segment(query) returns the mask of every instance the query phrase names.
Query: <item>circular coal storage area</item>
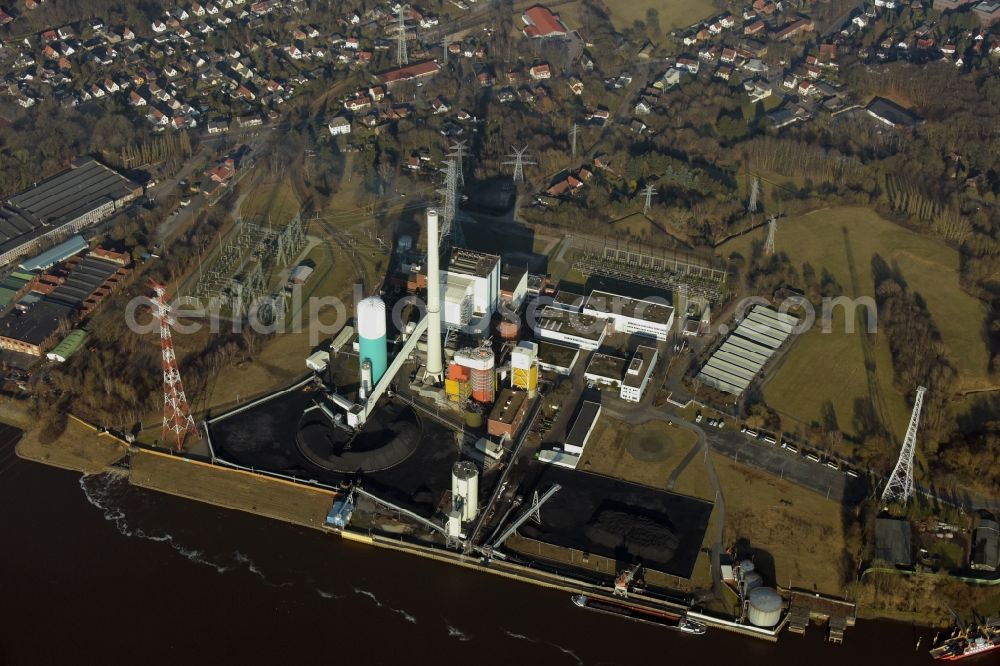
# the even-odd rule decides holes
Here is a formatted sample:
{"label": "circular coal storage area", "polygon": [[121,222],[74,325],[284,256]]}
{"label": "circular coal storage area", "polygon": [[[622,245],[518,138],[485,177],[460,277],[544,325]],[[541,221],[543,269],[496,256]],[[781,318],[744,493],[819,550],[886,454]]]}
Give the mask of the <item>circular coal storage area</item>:
{"label": "circular coal storage area", "polygon": [[314,409],[305,413],[299,421],[296,437],[296,445],[300,453],[312,464],[329,471],[347,474],[376,472],[389,469],[403,462],[416,451],[422,436],[422,426],[416,414],[409,406],[391,402],[380,406],[374,411],[360,430],[354,431],[344,426],[332,423],[322,410]]}

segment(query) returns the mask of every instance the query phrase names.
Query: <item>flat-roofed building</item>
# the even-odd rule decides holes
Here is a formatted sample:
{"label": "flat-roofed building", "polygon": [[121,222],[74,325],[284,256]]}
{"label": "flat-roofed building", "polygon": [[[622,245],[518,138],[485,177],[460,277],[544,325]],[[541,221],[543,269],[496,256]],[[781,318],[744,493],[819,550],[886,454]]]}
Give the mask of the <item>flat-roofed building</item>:
{"label": "flat-roofed building", "polygon": [[620,397],[625,400],[633,402],[640,402],[652,376],[658,357],[658,353],[656,349],[650,346],[640,345],[636,350],[626,370],[620,389]]}
{"label": "flat-roofed building", "polygon": [[550,372],[565,376],[570,375],[580,353],[579,348],[558,344],[553,342],[539,341],[538,345],[537,362],[539,370]]}
{"label": "flat-roofed building", "polygon": [[518,436],[526,418],[532,400],[525,391],[515,391],[508,388],[503,388],[497,397],[488,417],[487,430],[490,435],[499,437],[505,435],[513,439]]}
{"label": "flat-roofed building", "polygon": [[585,371],[584,376],[586,380],[607,386],[620,387],[624,378],[628,364],[628,359],[618,356],[600,353],[594,353]]}
{"label": "flat-roofed building", "polygon": [[559,309],[552,306],[546,306],[536,318],[534,329],[537,336],[543,340],[566,343],[588,350],[597,350],[604,341],[608,327],[607,320]]}
{"label": "flat-roofed building", "polygon": [[71,168],[52,176],[9,198],[0,208],[0,266],[5,265],[56,240],[74,233],[108,218],[142,194],[142,187],[90,157],[77,159]]}
{"label": "flat-roofed building", "polygon": [[583,313],[592,316],[609,320],[614,328],[614,332],[651,337],[661,341],[667,340],[674,322],[674,308],[664,303],[658,303],[648,299],[637,299],[601,291],[593,290],[583,306]]}
{"label": "flat-roofed building", "polygon": [[510,303],[515,310],[519,307],[526,297],[528,293],[528,274],[526,266],[508,264],[504,264],[501,270],[500,279],[500,298]]}
{"label": "flat-roofed building", "polygon": [[22,311],[10,312],[0,319],[0,348],[40,356],[55,344],[60,335],[70,329],[73,321],[87,316],[109,295],[116,291],[130,271],[112,261],[91,255],[77,255],[52,272],[35,276],[29,287],[36,292],[34,299],[24,298],[18,307],[24,306]]}
{"label": "flat-roofed building", "polygon": [[597,423],[602,409],[600,404],[592,401],[584,401],[570,430],[563,447],[564,451],[578,456],[582,454],[587,443]]}

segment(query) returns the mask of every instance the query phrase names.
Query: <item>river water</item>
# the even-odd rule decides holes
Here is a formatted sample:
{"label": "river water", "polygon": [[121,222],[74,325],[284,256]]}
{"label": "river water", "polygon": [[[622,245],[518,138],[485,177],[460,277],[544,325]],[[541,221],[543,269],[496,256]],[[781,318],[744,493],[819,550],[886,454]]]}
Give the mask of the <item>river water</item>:
{"label": "river water", "polygon": [[[576,609],[566,594],[350,542],[311,530],[131,487],[124,480],[108,475],[86,477],[13,458],[9,431],[0,433],[0,664],[137,663],[233,663],[330,664],[347,660],[368,664],[430,663],[527,664],[756,664],[863,665],[886,659],[896,666],[931,662],[925,650],[931,634],[903,624],[859,622],[841,647],[823,642],[823,628],[812,627],[805,637],[785,633],[776,645],[713,630],[698,638]],[[923,648],[914,650],[918,636],[923,636]]]}

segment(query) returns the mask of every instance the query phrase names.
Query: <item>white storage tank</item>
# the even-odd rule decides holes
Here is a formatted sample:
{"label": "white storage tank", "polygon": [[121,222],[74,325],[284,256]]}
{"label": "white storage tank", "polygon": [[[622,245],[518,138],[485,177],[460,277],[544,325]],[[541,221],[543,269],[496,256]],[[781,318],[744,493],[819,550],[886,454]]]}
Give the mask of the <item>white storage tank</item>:
{"label": "white storage tank", "polygon": [[447,536],[453,538],[460,538],[461,534],[462,516],[460,511],[454,509],[449,512],[447,522]]}
{"label": "white storage tank", "polygon": [[766,628],[774,627],[780,620],[783,607],[783,600],[773,588],[759,587],[750,591],[748,598],[747,619],[755,626]]}
{"label": "white storage tank", "polygon": [[755,568],[754,564],[751,560],[747,559],[741,561],[738,566],[741,572],[745,575],[754,572]]}
{"label": "white storage tank", "polygon": [[359,356],[362,363],[367,360],[371,365],[371,382],[376,385],[381,379],[387,368],[386,317],[386,307],[384,301],[375,295],[364,299],[358,303],[356,312],[359,338]]}
{"label": "white storage tank", "polygon": [[452,497],[453,507],[461,512],[462,520],[467,522],[475,519],[478,512],[478,469],[471,461],[458,461],[453,465],[452,482]]}

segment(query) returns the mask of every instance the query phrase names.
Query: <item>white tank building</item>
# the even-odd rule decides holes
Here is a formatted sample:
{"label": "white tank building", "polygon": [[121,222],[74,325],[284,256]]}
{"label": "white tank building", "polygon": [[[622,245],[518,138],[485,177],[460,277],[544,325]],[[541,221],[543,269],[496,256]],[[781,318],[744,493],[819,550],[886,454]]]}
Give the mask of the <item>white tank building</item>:
{"label": "white tank building", "polygon": [[384,301],[375,295],[364,299],[359,302],[356,309],[356,315],[359,338],[359,360],[362,367],[367,360],[370,364],[370,387],[376,385],[385,373],[387,366],[386,315],[386,307]]}
{"label": "white tank building", "polygon": [[784,603],[777,591],[772,588],[764,587],[758,587],[749,591],[746,601],[746,618],[752,625],[763,628],[772,628],[780,621]]}
{"label": "white tank building", "polygon": [[461,512],[461,519],[465,522],[474,520],[478,512],[478,469],[471,461],[458,461],[453,465],[452,476],[452,498],[453,508]]}
{"label": "white tank building", "polygon": [[439,221],[437,209],[428,209],[427,214],[427,274],[428,278],[427,297],[427,352],[424,379],[425,383],[441,384],[444,378],[442,353],[441,291]]}

